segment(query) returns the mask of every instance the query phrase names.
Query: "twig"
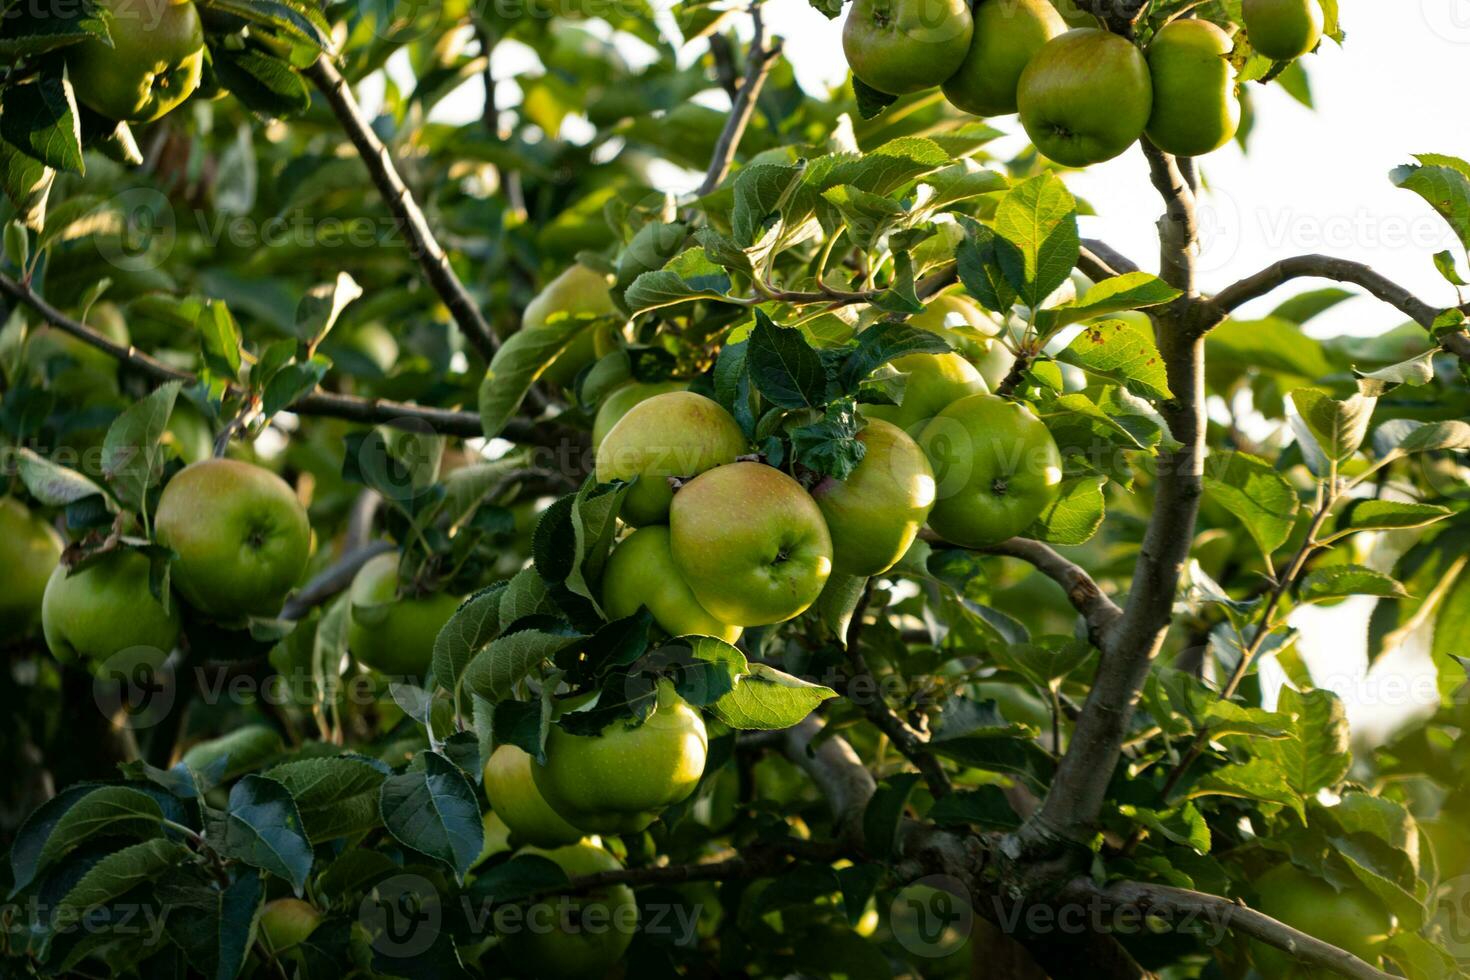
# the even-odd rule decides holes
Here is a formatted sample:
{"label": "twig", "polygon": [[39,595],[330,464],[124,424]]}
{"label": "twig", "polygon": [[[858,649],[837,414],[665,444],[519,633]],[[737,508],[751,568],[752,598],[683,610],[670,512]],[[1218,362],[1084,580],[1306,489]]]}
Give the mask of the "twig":
{"label": "twig", "polygon": [[1081,244],[1080,266],[1083,272],[1095,280],[1103,279],[1140,271],[1138,265],[1104,242],[1094,239],[1084,239]]}
{"label": "twig", "polygon": [[318,575],[284,604],[280,614],[282,620],[299,620],[314,608],[326,602],[347,588],[364,565],[374,557],[395,550],[392,542],[380,541],[368,544],[345,555],[330,567]]}
{"label": "twig", "polygon": [[782,49],[782,43],[778,38],[767,48],[759,0],[750,5],[754,31],[747,60],[747,66],[743,81],[733,99],[732,108],[716,144],[706,175],[697,192],[702,197],[714,191],[725,178],[734,159],[741,139],[755,110],[758,97],[771,68]]}
{"label": "twig", "polygon": [[709,36],[708,45],[714,63],[716,79],[733,103],[739,90],[740,84],[733,50],[728,38],[717,31]]}

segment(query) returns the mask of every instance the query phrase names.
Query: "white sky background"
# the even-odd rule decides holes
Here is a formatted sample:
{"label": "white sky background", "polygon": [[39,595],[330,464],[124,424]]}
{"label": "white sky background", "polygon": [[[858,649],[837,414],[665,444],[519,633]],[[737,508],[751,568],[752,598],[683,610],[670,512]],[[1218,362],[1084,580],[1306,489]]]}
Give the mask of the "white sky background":
{"label": "white sky background", "polygon": [[[1470,0],[1340,0],[1347,45],[1326,44],[1307,61],[1317,109],[1308,111],[1277,87],[1252,86],[1257,114],[1248,157],[1233,144],[1200,161],[1200,174],[1209,189],[1202,202],[1202,286],[1211,292],[1291,253],[1320,252],[1365,262],[1432,302],[1448,304],[1454,297],[1430,262],[1434,252],[1459,247],[1447,227],[1420,198],[1389,183],[1388,172],[1417,153],[1438,152],[1470,158],[1470,125],[1463,107],[1464,66],[1470,61]],[[1354,718],[1355,736],[1371,743],[1398,717],[1437,698],[1423,643],[1413,643],[1382,661],[1365,681],[1363,638],[1370,603],[1353,601],[1330,609],[1301,609],[1292,620],[1304,632],[1301,646],[1319,683],[1342,694]],[[1161,208],[1137,146],[1118,159],[1066,177],[1073,191],[1091,203],[1099,217],[1083,219],[1084,235],[1101,238],[1148,269],[1157,271],[1155,223]],[[763,7],[768,31],[786,38],[785,52],[804,88],[815,95],[844,80],[847,69],[840,43],[841,20],[829,21],[802,0],[767,0]],[[1343,304],[1310,325],[1312,334],[1375,334],[1404,322],[1400,313],[1366,297]],[[497,49],[493,66],[500,106],[518,102],[515,75],[540,71],[533,53],[513,43]],[[478,117],[482,101],[478,81],[465,86],[436,110],[435,117],[458,121]],[[1242,309],[1241,316],[1264,315],[1292,293],[1326,284],[1304,280]],[[683,193],[694,188],[698,176],[670,168],[666,190]],[[1024,136],[1010,136],[995,149],[1001,157],[1024,145]],[[1010,133],[1020,133],[1018,122],[1011,118],[991,121]],[[562,135],[575,138],[576,119],[569,121]],[[686,53],[691,60],[703,52],[698,41]],[[642,61],[635,46],[628,48],[630,60]],[[709,103],[724,108],[722,94]]]}

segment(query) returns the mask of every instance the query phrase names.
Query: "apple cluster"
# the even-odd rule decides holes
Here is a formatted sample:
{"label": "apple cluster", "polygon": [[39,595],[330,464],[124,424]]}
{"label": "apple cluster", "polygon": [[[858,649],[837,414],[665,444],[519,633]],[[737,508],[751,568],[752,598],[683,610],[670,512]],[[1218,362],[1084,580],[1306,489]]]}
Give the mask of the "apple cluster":
{"label": "apple cluster", "polygon": [[[1015,113],[1038,150],[1061,165],[1083,167],[1117,157],[1144,135],[1165,153],[1196,157],[1218,149],[1235,137],[1241,118],[1231,35],[1209,20],[1179,17],[1157,30],[1144,51],[1130,39],[1099,28],[1095,18],[1072,7],[1064,13],[1052,0],[980,0],[972,9],[970,0],[855,0],[843,30],[844,52],[855,77],[875,91],[896,97],[940,86],[950,104],[980,117]],[[1244,0],[1242,14],[1252,49],[1276,61],[1290,61],[1314,49],[1322,36],[1324,16],[1319,0]]]}

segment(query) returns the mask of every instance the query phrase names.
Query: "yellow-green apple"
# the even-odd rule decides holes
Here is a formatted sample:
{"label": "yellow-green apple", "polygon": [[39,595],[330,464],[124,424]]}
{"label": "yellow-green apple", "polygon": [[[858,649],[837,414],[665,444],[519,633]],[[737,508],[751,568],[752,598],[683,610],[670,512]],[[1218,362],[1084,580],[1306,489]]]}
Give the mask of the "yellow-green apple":
{"label": "yellow-green apple", "polygon": [[210,459],[184,467],[167,483],[160,497],[155,519],[156,539],[177,553],[171,576],[174,587],[190,605],[213,620],[229,621],[248,616],[276,616],[286,595],[305,569],[310,547],[310,529],[307,514],[290,486],[273,472],[250,463],[227,459]]}
{"label": "yellow-green apple", "polygon": [[974,27],[968,0],[854,0],[843,30],[843,50],[854,75],[874,90],[893,95],[907,94],[942,84],[961,64],[969,49]]}
{"label": "yellow-green apple", "polygon": [[[117,359],[79,338],[51,326],[41,326],[26,341],[24,360],[27,370],[62,401],[91,405],[114,398],[119,392]],[[113,342],[125,346],[131,343],[128,328],[120,309],[109,303],[99,303],[86,316],[86,325]]]}
{"label": "yellow-green apple", "polygon": [[418,595],[399,595],[399,554],[390,552],[371,558],[358,572],[350,586],[348,648],[360,662],[391,676],[423,677],[431,667],[434,644],[439,632],[458,607],[461,598],[442,592],[425,593]]}
{"label": "yellow-green apple", "polygon": [[149,122],[162,117],[188,98],[199,85],[203,66],[204,38],[200,17],[192,1],[161,3],[150,0],[101,0],[112,44],[93,37],[66,49],[69,75],[77,100],[107,118],[128,122]]}
{"label": "yellow-green apple", "polygon": [[[526,907],[521,928],[506,928],[503,941],[520,974],[551,980],[592,980],[609,976],[625,954],[638,925],[638,906],[632,891],[626,884],[615,884],[532,902]],[[613,855],[593,843],[584,842],[550,850],[528,847],[515,852],[519,855],[534,855],[554,861],[569,878],[620,870],[621,865]]]}
{"label": "yellow-green apple", "polygon": [[937,483],[936,502],[929,516],[930,527],[947,541],[966,547],[985,547],[1023,533],[1057,497],[1062,476],[1062,463],[1058,447],[1042,421],[1026,406],[991,395],[976,395],[952,404],[927,424],[918,440],[933,467]]}
{"label": "yellow-green apple", "polygon": [[1241,106],[1236,91],[1236,70],[1228,58],[1234,43],[1224,31],[1207,20],[1183,19],[1170,22],[1156,34],[1147,54],[1153,85],[1153,109],[1147,131],[1150,140],[1164,151],[1181,156],[1198,156],[1215,151],[1233,139],[1241,121]]}
{"label": "yellow-green apple", "polygon": [[1052,39],[1068,30],[1067,23],[1048,0],[981,0],[974,10],[974,30],[968,54],[958,69],[943,85],[944,95],[952,105],[974,115],[991,116],[1017,112],[1017,89],[1021,75],[1033,55]]}
{"label": "yellow-green apple", "polygon": [[711,468],[732,462],[747,449],[746,438],[737,423],[717,402],[693,392],[676,391],[653,396],[630,408],[605,436],[596,453],[596,475],[599,482],[638,479],[624,500],[620,516],[629,523],[638,526],[665,522],[673,495],[668,477],[693,477]]}
{"label": "yellow-green apple", "polygon": [[935,297],[928,302],[922,312],[909,318],[907,325],[937,334],[945,339],[965,358],[972,361],[988,346],[988,340],[999,332],[999,326],[981,307],[968,297],[955,292],[948,292]]}
{"label": "yellow-green apple", "polygon": [[757,462],[739,462],[707,471],[680,489],[670,511],[671,548],[676,565],[701,605],[720,621],[741,626],[758,626],[783,622],[804,612],[819,595],[832,570],[832,541],[820,508],[802,486],[781,471]]}
{"label": "yellow-green apple", "polygon": [[42,625],[48,648],[63,663],[89,662],[93,667],[105,663],[125,673],[133,666],[159,667],[177,644],[181,628],[179,603],[173,600],[167,609],[149,592],[150,561],[141,551],[121,549],[86,563],[73,573],[58,565],[48,582],[42,604]]}
{"label": "yellow-green apple", "polygon": [[517,842],[542,847],[558,847],[579,841],[584,834],[560,816],[543,797],[534,780],[532,756],[516,745],[502,744],[494,750],[484,766],[483,785],[493,811],[497,813]]}
{"label": "yellow-green apple", "polygon": [[952,403],[963,398],[990,391],[984,379],[974,366],[957,353],[932,354],[920,353],[896,358],[891,362],[893,367],[905,375],[905,384],[899,406],[863,405],[862,412],[866,417],[886,420],[911,433]]}
{"label": "yellow-green apple", "polygon": [[0,634],[14,639],[29,635],[40,623],[42,600],[50,577],[57,567],[64,547],[63,539],[48,522],[31,512],[24,504],[12,497],[0,497]]}
{"label": "yellow-green apple", "polygon": [[[580,263],[571,266],[554,279],[527,304],[522,316],[521,331],[545,328],[557,316],[623,317],[611,296],[609,276]],[[542,372],[544,378],[564,387],[570,385],[582,369],[615,347],[617,328],[609,321],[580,331],[572,342]]]}
{"label": "yellow-green apple", "polygon": [[1242,0],[1242,15],[1250,45],[1259,53],[1278,61],[1292,60],[1313,50],[1319,44],[1325,25],[1324,13],[1319,0]]}
{"label": "yellow-green apple", "polygon": [[1152,88],[1148,65],[1142,53],[1132,42],[1106,31],[1081,27],[1052,39],[1033,57],[1023,73],[1017,90],[1021,123],[1040,152],[1061,165],[1084,167],[1121,155],[1144,133],[1152,111]]}
{"label": "yellow-green apple", "polygon": [[595,736],[574,735],[553,724],[546,745],[547,764],[532,766],[535,784],[551,807],[573,826],[589,833],[625,834],[639,832],[652,824],[666,807],[683,801],[694,791],[704,771],[708,745],[706,728],[698,712],[680,697],[668,680],[657,681],[657,703],[651,714],[634,728],[631,720],[615,720]]}
{"label": "yellow-green apple", "polygon": [[688,389],[687,383],[674,381],[648,383],[634,382],[622,386],[609,393],[599,406],[594,419],[591,440],[594,451],[598,448],[607,433],[632,407],[656,395]]}
{"label": "yellow-green apple", "polygon": [[[1272,918],[1349,952],[1372,965],[1379,962],[1382,945],[1392,929],[1391,919],[1379,901],[1362,886],[1355,884],[1339,891],[1326,881],[1313,876],[1288,861],[1268,871],[1253,883],[1260,899],[1256,909]],[[1331,970],[1306,967],[1288,953],[1252,940],[1252,959],[1265,977],[1298,980],[1328,980],[1336,974]]]}
{"label": "yellow-green apple", "polygon": [[935,499],[934,474],[921,448],[907,433],[888,422],[872,419],[857,436],[866,449],[864,457],[844,482],[828,476],[814,487],[812,493],[828,526],[832,542],[834,572],[863,577],[879,574],[891,568],[907,551],[927,518]]}
{"label": "yellow-green apple", "polygon": [[323,919],[322,913],[308,902],[292,897],[284,897],[267,902],[262,908],[259,921],[259,937],[272,956],[284,952],[305,942]]}
{"label": "yellow-green apple", "polygon": [[995,390],[1005,381],[1015,363],[1015,357],[998,336],[988,341],[984,348],[972,362],[986,383],[988,390]]}
{"label": "yellow-green apple", "polygon": [[661,525],[652,525],[638,529],[618,544],[611,554],[604,569],[602,588],[604,610],[610,618],[618,619],[632,615],[641,607],[647,607],[657,624],[672,636],[707,635],[734,643],[742,632],[741,628],[720,622],[701,606],[676,566],[671,551],[669,527]]}

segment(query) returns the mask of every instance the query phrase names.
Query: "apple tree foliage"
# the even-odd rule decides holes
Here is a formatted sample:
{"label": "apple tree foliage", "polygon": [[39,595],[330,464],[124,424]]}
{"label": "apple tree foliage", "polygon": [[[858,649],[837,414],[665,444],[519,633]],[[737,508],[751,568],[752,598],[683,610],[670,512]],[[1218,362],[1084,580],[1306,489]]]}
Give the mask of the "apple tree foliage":
{"label": "apple tree foliage", "polygon": [[[1363,267],[1325,256],[1263,256],[1264,272],[1212,294],[1194,280],[1196,165],[1144,149],[1165,210],[1158,277],[1078,232],[1089,207],[1033,152],[994,152],[1011,121],[968,118],[929,92],[895,101],[863,87],[805,91],[771,37],[741,43],[736,5],[684,0],[662,15],[640,2],[434,5],[203,0],[210,95],[137,132],[78,107],[63,67],[66,46],[108,31],[94,0],[61,5],[9,3],[0,17],[0,183],[5,187],[1,423],[8,490],[65,528],[75,560],[127,547],[149,555],[155,594],[168,596],[171,552],[152,541],[147,517],[184,458],[181,412],[200,419],[216,448],[281,470],[308,501],[317,544],[308,579],[277,617],[224,628],[196,621],[162,673],[111,675],[53,661],[37,637],[6,637],[3,962],[16,975],[501,976],[536,968],[507,958],[484,915],[570,886],[548,861],[487,852],[479,774],[492,745],[509,742],[541,757],[550,724],[581,734],[651,711],[661,676],[708,719],[711,752],[699,791],[648,831],[612,841],[644,912],[627,975],[966,975],[968,958],[916,953],[900,920],[905,887],[940,874],[969,893],[976,963],[1017,963],[1015,976],[1248,977],[1254,941],[1297,942],[1235,913],[1264,869],[1288,861],[1391,916],[1378,968],[1309,949],[1315,968],[1429,980],[1456,975],[1466,921],[1466,665],[1470,596],[1463,251],[1432,256],[1453,302],[1433,306]],[[740,643],[660,636],[646,613],[609,622],[597,588],[627,485],[595,483],[586,435],[599,400],[624,382],[680,379],[724,405],[767,461],[809,479],[846,477],[862,457],[860,406],[902,398],[892,359],[973,341],[1007,349],[1000,390],[1043,418],[1065,456],[1064,490],[1024,536],[978,553],[927,536],[883,577],[833,581],[814,608],[791,623],[748,630]],[[436,639],[429,677],[393,683],[356,665],[347,644],[351,560],[382,537],[463,603]],[[1372,665],[1427,649],[1437,682],[1389,738],[1355,742],[1335,686],[1351,665],[1303,656],[1296,609],[1370,603],[1365,640]],[[576,260],[608,274],[631,333],[561,391],[537,380],[544,366],[604,319],[563,315],[539,331],[514,332],[536,289]],[[1321,337],[1309,321],[1356,294],[1340,287],[1296,294],[1258,320],[1231,314],[1290,279],[1333,278],[1396,306],[1412,321],[1379,337]],[[1470,246],[1470,163],[1423,154],[1387,177],[1434,208]],[[72,332],[117,361],[80,390],[58,383],[73,362],[32,370],[25,345],[42,328]],[[258,941],[263,903],[305,896],[324,917],[288,955]],[[995,324],[937,334],[905,323],[946,289],[971,297]],[[411,956],[394,946],[382,912],[405,879],[436,925]],[[1238,27],[1240,3],[1124,2],[1128,29],[1142,37],[1183,8]],[[1256,56],[1239,37],[1240,78],[1312,99],[1305,71]],[[101,303],[124,311],[129,339],[111,344],[84,326]],[[483,119],[435,113],[451,95],[481,84],[489,95]],[[1080,930],[1047,926],[1069,904],[1110,910]],[[661,189],[680,170],[709,176],[696,195]],[[536,64],[511,78],[491,74],[492,51]],[[688,934],[648,927],[672,910],[694,916]],[[341,81],[381,91],[366,118]]]}

